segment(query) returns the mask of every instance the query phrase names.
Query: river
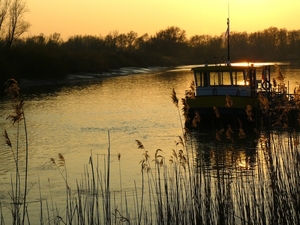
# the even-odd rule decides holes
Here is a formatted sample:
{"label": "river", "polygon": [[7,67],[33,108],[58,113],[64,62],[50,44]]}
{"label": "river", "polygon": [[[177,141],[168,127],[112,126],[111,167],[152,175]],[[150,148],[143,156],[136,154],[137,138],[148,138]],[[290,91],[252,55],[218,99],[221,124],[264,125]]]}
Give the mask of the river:
{"label": "river", "polygon": [[[193,76],[190,70],[192,66],[183,66],[168,70],[108,77],[90,83],[58,86],[43,88],[36,88],[29,91],[20,91],[25,101],[24,109],[27,127],[29,148],[29,182],[30,190],[28,194],[29,209],[34,211],[39,209],[39,197],[50,200],[50,193],[58,205],[64,203],[65,189],[65,180],[56,167],[52,165],[50,158],[58,161],[58,153],[62,154],[65,159],[68,183],[71,188],[76,189],[76,182],[83,178],[91,156],[100,169],[105,169],[107,163],[106,158],[109,149],[111,156],[111,191],[118,191],[120,187],[120,177],[122,177],[122,189],[130,191],[134,186],[135,181],[139,187],[141,179],[141,167],[140,163],[144,151],[137,147],[136,140],[141,141],[152,160],[157,149],[161,149],[164,157],[168,160],[172,154],[172,150],[177,148],[175,141],[182,135],[182,122],[181,103],[179,110],[173,105],[171,97],[172,89],[176,90],[178,99],[184,98],[185,90],[189,89]],[[0,154],[0,199],[3,206],[9,206],[11,200],[8,193],[11,192],[11,177],[15,172],[15,166],[11,150],[3,141]],[[16,135],[17,125],[12,125],[6,118],[13,113],[13,104],[8,100],[2,100],[0,104],[0,126],[2,130],[6,129],[11,139],[13,147],[16,150]],[[281,66],[282,71],[288,82],[290,94],[296,86],[300,72],[299,65],[294,66]],[[20,142],[19,147],[20,165],[24,164],[25,156],[24,143]],[[121,159],[117,160],[120,153]],[[24,167],[20,166],[23,172]],[[10,217],[9,213],[5,214]]]}

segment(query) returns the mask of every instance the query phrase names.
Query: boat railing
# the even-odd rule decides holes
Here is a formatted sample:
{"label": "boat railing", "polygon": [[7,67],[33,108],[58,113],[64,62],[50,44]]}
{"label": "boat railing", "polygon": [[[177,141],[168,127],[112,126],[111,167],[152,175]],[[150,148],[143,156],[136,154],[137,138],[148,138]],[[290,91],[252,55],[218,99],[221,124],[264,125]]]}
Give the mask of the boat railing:
{"label": "boat railing", "polygon": [[239,96],[251,96],[251,91],[249,87],[247,86],[209,86],[211,87],[206,87],[196,88],[195,93],[196,96],[213,96],[220,95]]}
{"label": "boat railing", "polygon": [[268,90],[261,89],[260,91],[257,91],[257,97],[260,93],[261,94],[270,100],[276,101],[277,100],[284,100],[289,104],[293,105],[295,101],[295,95],[287,92],[287,88],[282,86],[283,87],[275,87]]}

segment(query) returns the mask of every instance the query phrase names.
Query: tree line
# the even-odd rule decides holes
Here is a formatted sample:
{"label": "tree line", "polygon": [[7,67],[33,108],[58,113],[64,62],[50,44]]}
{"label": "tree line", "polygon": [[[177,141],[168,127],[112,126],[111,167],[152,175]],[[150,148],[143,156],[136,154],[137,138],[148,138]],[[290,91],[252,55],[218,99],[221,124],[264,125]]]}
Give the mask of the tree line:
{"label": "tree line", "polygon": [[[159,31],[154,35],[145,34],[140,37],[134,30],[127,33],[111,32],[105,36],[75,35],[64,41],[59,33],[55,33],[49,36],[39,35],[21,38],[21,35],[29,29],[30,24],[22,20],[22,16],[26,11],[26,5],[20,0],[3,0],[9,3],[6,8],[0,8],[0,31],[4,27],[0,41],[0,68],[2,80],[12,77],[18,78],[22,77],[37,78],[48,77],[61,77],[67,74],[83,72],[101,73],[111,69],[132,66],[140,67],[157,66],[170,66],[207,63],[223,63],[227,58],[227,45],[225,33],[218,36],[204,35],[197,35],[187,38],[186,31],[174,26]],[[264,61],[273,61],[300,60],[300,30],[279,29],[275,27],[271,27],[262,31],[252,33],[242,32],[230,32],[230,49],[231,61],[247,61],[251,62]],[[2,25],[6,17],[8,25]]]}

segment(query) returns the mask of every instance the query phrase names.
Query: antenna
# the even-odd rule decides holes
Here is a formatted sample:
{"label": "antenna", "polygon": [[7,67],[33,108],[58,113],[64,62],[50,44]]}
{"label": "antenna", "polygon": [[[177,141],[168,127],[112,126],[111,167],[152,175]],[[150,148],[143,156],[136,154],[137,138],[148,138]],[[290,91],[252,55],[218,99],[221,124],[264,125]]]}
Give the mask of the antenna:
{"label": "antenna", "polygon": [[228,3],[228,19],[229,17],[229,1]]}
{"label": "antenna", "polygon": [[230,27],[229,12],[229,1],[228,3],[228,11],[227,26],[227,33],[226,31],[227,35],[227,52],[228,50],[227,55],[227,65],[230,65]]}

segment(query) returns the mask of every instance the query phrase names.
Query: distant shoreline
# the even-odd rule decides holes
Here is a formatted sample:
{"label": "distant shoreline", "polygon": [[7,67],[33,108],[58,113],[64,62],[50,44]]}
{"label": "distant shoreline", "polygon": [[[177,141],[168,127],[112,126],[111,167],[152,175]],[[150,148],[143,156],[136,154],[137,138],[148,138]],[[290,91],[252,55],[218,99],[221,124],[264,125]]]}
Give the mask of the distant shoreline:
{"label": "distant shoreline", "polygon": [[109,72],[99,73],[82,73],[70,74],[66,75],[63,79],[57,78],[58,79],[44,78],[38,79],[22,78],[17,80],[19,85],[20,89],[28,89],[37,87],[41,87],[61,85],[65,85],[84,84],[97,81],[108,78],[119,76],[123,76],[135,74],[144,74],[162,71],[171,68],[169,67],[162,67],[156,66],[158,67],[149,67],[145,68],[139,67],[125,67],[118,69],[110,70]]}

